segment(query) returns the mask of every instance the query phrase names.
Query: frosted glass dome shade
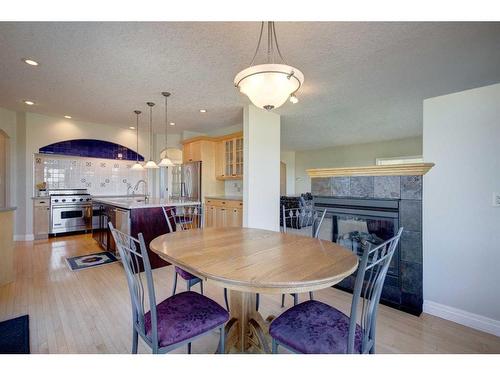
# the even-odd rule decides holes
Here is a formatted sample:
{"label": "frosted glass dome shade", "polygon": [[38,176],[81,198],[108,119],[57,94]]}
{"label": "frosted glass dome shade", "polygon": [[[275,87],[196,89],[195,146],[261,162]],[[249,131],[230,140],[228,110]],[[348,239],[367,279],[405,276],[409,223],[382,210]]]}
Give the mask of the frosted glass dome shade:
{"label": "frosted glass dome shade", "polygon": [[174,164],[168,157],[164,157],[160,162],[158,165],[160,167],[165,167],[174,166]]}
{"label": "frosted glass dome shade", "polygon": [[149,160],[144,166],[144,168],[149,169],[155,169],[159,168],[155,162],[151,160]]}
{"label": "frosted glass dome shade", "polygon": [[131,167],[131,170],[137,171],[141,171],[145,169],[144,168],[141,163],[137,162]]}
{"label": "frosted glass dome shade", "polygon": [[298,90],[304,82],[304,77],[301,71],[291,66],[282,64],[262,64],[249,67],[237,74],[234,80],[234,84],[239,88],[241,92],[248,96],[254,105],[260,108],[269,110],[279,107],[285,103],[292,93]]}

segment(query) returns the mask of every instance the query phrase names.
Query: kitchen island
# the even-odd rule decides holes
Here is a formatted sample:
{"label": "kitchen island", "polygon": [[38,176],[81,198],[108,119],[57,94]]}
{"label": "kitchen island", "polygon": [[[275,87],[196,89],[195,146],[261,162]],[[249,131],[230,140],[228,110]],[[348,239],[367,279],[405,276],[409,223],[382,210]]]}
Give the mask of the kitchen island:
{"label": "kitchen island", "polygon": [[[199,204],[201,202],[183,199],[170,199],[148,198],[142,197],[131,197],[93,198],[93,208],[98,210],[99,223],[97,228],[93,230],[93,237],[105,251],[118,252],[107,223],[111,222],[115,228],[136,238],[140,232],[144,237],[145,242],[148,249],[149,258],[152,268],[157,268],[165,266],[169,264],[150,251],[149,244],[153,239],[162,234],[169,233],[169,229],[163,213],[162,207],[167,207],[167,210],[175,210],[176,207]],[[175,229],[175,223],[171,224]]]}

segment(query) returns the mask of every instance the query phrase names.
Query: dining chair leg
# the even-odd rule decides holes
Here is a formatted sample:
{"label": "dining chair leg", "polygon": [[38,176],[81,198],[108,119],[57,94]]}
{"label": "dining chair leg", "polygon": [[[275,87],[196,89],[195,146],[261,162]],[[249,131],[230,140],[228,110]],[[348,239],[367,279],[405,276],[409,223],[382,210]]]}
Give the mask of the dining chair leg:
{"label": "dining chair leg", "polygon": [[189,279],[187,282],[187,291],[190,291],[191,289],[191,285]]}
{"label": "dining chair leg", "polygon": [[132,354],[137,354],[138,350],[138,333],[134,326],[133,328],[132,337]]}
{"label": "dining chair leg", "polygon": [[310,301],[311,300],[315,299],[314,298],[313,292],[309,292]]}
{"label": "dining chair leg", "polygon": [[299,294],[295,293],[293,295],[294,303],[294,305],[295,307],[298,303],[298,295]]}
{"label": "dining chair leg", "polygon": [[204,294],[203,283],[203,281],[200,281],[200,289],[202,296]]}
{"label": "dining chair leg", "polygon": [[187,350],[188,354],[191,354],[191,347],[192,343],[190,341],[187,345]]}
{"label": "dining chair leg", "polygon": [[228,300],[228,295],[227,288],[224,288],[224,297],[226,308],[226,309],[229,313],[230,310]]}
{"label": "dining chair leg", "polygon": [[260,310],[259,309],[260,301],[260,295],[258,292],[256,295],[256,311]]}
{"label": "dining chair leg", "polygon": [[172,295],[175,295],[176,292],[177,280],[178,275],[176,271],[174,269],[174,279],[173,288]]}
{"label": "dining chair leg", "polygon": [[219,350],[219,354],[225,354],[225,329],[226,328],[222,327],[218,330],[220,330],[220,339]]}
{"label": "dining chair leg", "polygon": [[277,342],[273,337],[272,342],[272,354],[277,354],[278,344]]}
{"label": "dining chair leg", "polygon": [[282,294],[281,301],[281,305],[282,309],[284,307],[285,299],[285,294]]}

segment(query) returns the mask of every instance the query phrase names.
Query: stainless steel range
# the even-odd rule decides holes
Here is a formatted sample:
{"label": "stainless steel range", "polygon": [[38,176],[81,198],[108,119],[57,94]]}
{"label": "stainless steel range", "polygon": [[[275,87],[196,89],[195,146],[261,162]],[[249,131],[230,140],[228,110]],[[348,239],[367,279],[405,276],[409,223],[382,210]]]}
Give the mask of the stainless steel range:
{"label": "stainless steel range", "polygon": [[50,196],[50,227],[49,234],[56,234],[80,231],[90,231],[92,228],[92,200],[90,195],[86,189],[53,189],[48,192]]}

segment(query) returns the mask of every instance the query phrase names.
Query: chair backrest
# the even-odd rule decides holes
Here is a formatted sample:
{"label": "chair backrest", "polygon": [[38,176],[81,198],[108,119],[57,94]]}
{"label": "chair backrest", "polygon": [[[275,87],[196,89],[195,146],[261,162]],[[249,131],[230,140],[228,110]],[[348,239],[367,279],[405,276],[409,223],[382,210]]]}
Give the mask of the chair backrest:
{"label": "chair backrest", "polygon": [[326,214],[326,209],[322,210],[318,210],[311,207],[285,208],[285,205],[282,205],[280,219],[280,228],[283,233],[287,233],[287,228],[292,228],[294,232],[305,228],[311,226],[311,237],[318,238],[322,224]]}
{"label": "chair backrest", "polygon": [[354,353],[355,335],[359,304],[361,299],[361,307],[360,324],[362,332],[362,353],[367,353],[373,350],[375,344],[376,322],[379,302],[385,279],[391,260],[396,249],[403,230],[402,226],[395,236],[374,248],[367,246],[364,251],[359,263],[354,289],[351,310],[348,340],[348,353]]}
{"label": "chair backrest", "polygon": [[108,224],[119,252],[124,267],[131,299],[132,309],[132,321],[138,332],[143,333],[143,337],[146,337],[145,324],[145,291],[141,269],[142,264],[146,280],[147,296],[151,313],[151,327],[152,331],[151,344],[158,346],[157,321],[156,300],[152,273],[147,250],[142,233],[138,233],[138,240],[114,228],[110,221]]}
{"label": "chair backrest", "polygon": [[204,214],[203,205],[185,205],[187,206],[167,207],[162,207],[165,219],[169,228],[170,233],[174,231],[173,224],[175,224],[175,230],[184,230],[195,229],[204,227]]}

